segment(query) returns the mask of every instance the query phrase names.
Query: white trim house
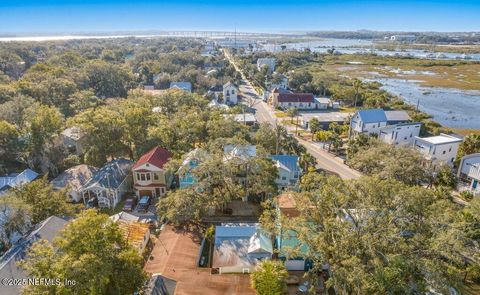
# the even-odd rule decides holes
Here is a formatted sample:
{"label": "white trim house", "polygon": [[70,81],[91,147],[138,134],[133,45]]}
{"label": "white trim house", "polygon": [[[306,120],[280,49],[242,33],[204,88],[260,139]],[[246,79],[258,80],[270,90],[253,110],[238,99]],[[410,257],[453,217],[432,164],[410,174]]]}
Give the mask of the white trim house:
{"label": "white trim house", "polygon": [[234,105],[238,104],[238,88],[235,84],[231,82],[227,82],[227,83],[223,85],[223,95],[224,103],[228,105]]}
{"label": "white trim house", "polygon": [[97,198],[98,206],[102,208],[112,208],[116,206],[121,199],[124,193],[126,193],[131,187],[131,175],[130,173],[133,162],[127,159],[119,158],[107,163],[93,174],[92,178],[80,189],[80,193],[82,196],[85,204],[87,204],[87,200]]}
{"label": "white trim house", "polygon": [[388,125],[384,127],[380,128],[379,139],[385,143],[396,146],[412,146],[415,138],[419,136],[422,123],[415,122],[413,123],[402,123],[394,125]]}
{"label": "white trim house", "polygon": [[415,137],[414,144],[414,148],[422,154],[426,160],[430,161],[435,164],[442,162],[452,166],[456,157],[459,146],[463,139],[457,137],[441,133],[440,135],[423,138]]}

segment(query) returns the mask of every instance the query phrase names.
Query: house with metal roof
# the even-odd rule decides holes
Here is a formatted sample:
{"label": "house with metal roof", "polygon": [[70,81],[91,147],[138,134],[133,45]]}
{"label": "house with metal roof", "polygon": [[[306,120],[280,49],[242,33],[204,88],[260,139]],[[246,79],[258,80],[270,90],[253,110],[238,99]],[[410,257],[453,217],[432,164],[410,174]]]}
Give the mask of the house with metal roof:
{"label": "house with metal roof", "polygon": [[20,173],[12,173],[4,176],[0,176],[0,195],[1,195],[11,188],[14,188],[30,182],[36,179],[39,175],[39,174],[34,171],[30,169],[26,169]]}
{"label": "house with metal roof", "polygon": [[379,128],[387,126],[387,119],[385,113],[383,109],[366,109],[362,110],[358,110],[353,116],[350,122],[350,136],[354,136],[361,133],[370,134],[379,134]]}
{"label": "house with metal roof", "polygon": [[256,156],[256,146],[254,145],[225,145],[224,148],[224,160],[238,159],[242,159],[244,160]]}
{"label": "house with metal roof", "polygon": [[177,89],[189,92],[191,93],[192,91],[192,84],[189,82],[171,82],[169,88],[172,89]]}
{"label": "house with metal roof", "polygon": [[158,197],[165,195],[172,182],[172,177],[168,171],[163,166],[168,162],[172,155],[169,151],[162,147],[156,146],[145,154],[141,156],[137,162],[133,166],[132,170],[134,183],[134,187],[137,197],[145,196]]}
{"label": "house with metal roof", "polygon": [[457,175],[459,180],[458,190],[460,191],[467,190],[473,193],[475,196],[480,195],[480,153],[475,153],[473,154],[467,155],[463,157],[460,162]]}
{"label": "house with metal roof", "polygon": [[299,181],[302,171],[299,165],[299,157],[295,155],[271,155],[270,158],[274,163],[278,170],[278,176],[276,180],[276,183],[279,189],[283,190],[290,189],[296,190],[298,187]]}
{"label": "house with metal roof", "polygon": [[80,193],[80,189],[89,181],[98,169],[94,167],[83,164],[77,165],[66,170],[60,174],[54,179],[51,182],[54,188],[58,190],[68,188],[68,193],[71,198],[73,202],[78,202],[82,200],[82,197]]}
{"label": "house with metal roof", "polygon": [[133,162],[130,160],[123,158],[119,158],[107,163],[93,174],[92,178],[84,185],[83,185],[79,191],[86,205],[93,201],[98,202],[98,206],[102,208],[112,208],[116,206],[123,196],[131,188],[131,177],[130,173]]}
{"label": "house with metal roof", "polygon": [[217,269],[220,274],[225,273],[250,273],[254,271],[256,265],[262,260],[267,259],[271,259],[273,252],[273,246],[270,238],[263,233],[258,223],[247,223],[239,224],[230,223],[215,227],[215,238],[213,256],[212,268]]}
{"label": "house with metal roof", "polygon": [[358,110],[353,116],[350,122],[350,128],[349,137],[354,137],[359,134],[363,133],[369,135],[371,134],[380,135],[380,129],[388,125],[393,125],[406,123],[411,121],[409,115],[404,111],[385,111],[382,109],[364,109],[362,110]]}
{"label": "house with metal roof", "polygon": [[384,112],[387,119],[387,123],[388,125],[392,125],[404,123],[407,123],[411,121],[411,118],[406,111],[400,110],[388,110]]}
{"label": "house with metal roof", "polygon": [[[34,243],[40,240],[46,240],[51,242],[67,224],[67,220],[56,216],[51,216],[42,222],[29,234],[20,240],[3,255],[0,259],[0,277],[3,279],[15,279],[19,280],[28,278],[26,273],[22,268],[18,266],[18,262],[22,261],[26,256],[29,249]],[[14,285],[0,284],[0,294],[10,295],[21,294],[21,290],[22,286],[13,284]]]}

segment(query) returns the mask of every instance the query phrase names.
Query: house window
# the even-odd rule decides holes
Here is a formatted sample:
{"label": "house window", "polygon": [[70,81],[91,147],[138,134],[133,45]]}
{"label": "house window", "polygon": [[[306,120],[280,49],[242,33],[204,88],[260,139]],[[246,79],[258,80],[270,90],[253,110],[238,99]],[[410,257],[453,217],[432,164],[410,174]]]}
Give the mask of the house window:
{"label": "house window", "polygon": [[235,94],[235,90],[233,90],[232,89],[231,94]]}
{"label": "house window", "polygon": [[286,180],[286,177],[284,176],[282,176],[282,180]]}
{"label": "house window", "polygon": [[147,173],[146,176],[146,178],[148,181],[151,180],[151,176],[150,173]]}
{"label": "house window", "polygon": [[446,151],[443,151],[443,154],[446,154]]}
{"label": "house window", "polygon": [[145,174],[140,174],[141,181],[145,181]]}
{"label": "house window", "polygon": [[294,178],[298,178],[299,174],[298,176],[298,173],[295,173],[294,176]]}
{"label": "house window", "polygon": [[140,180],[140,173],[136,173],[136,176],[137,180]]}
{"label": "house window", "polygon": [[153,176],[154,180],[159,180],[159,177],[157,173],[154,173]]}
{"label": "house window", "polygon": [[449,152],[451,152],[452,148],[451,146],[449,149]]}

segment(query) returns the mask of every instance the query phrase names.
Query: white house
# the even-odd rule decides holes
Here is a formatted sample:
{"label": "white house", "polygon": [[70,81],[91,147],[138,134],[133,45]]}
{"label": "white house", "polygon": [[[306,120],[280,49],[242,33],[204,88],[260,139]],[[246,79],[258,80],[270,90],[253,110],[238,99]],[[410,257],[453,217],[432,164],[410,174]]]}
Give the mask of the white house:
{"label": "white house", "polygon": [[299,165],[299,157],[291,155],[273,155],[269,157],[273,160],[273,161],[278,170],[278,176],[276,180],[276,183],[279,189],[283,190],[288,189],[297,189],[302,171]]}
{"label": "white house", "polygon": [[471,191],[475,195],[480,194],[480,153],[475,153],[462,157],[458,170],[458,174],[457,174],[459,181],[459,190],[467,190]]}
{"label": "white house", "polygon": [[355,136],[359,134],[364,133],[368,135],[373,134],[379,135],[380,131],[380,128],[387,126],[387,118],[383,109],[366,109],[364,110],[360,110],[355,113],[350,122],[350,130],[349,135],[350,137]]}
{"label": "white house", "polygon": [[304,110],[311,109],[318,109],[319,107],[318,103],[315,99],[314,95],[310,93],[293,93],[288,91],[284,91],[279,89],[275,89],[272,94],[270,99],[270,103],[271,103],[273,107],[278,108],[284,109],[295,108]]}
{"label": "white house", "polygon": [[223,85],[223,97],[225,104],[230,105],[234,105],[238,104],[238,88],[235,84],[231,82],[227,82],[227,83]]}
{"label": "white house", "polygon": [[328,109],[331,103],[331,102],[329,98],[321,97],[317,97],[315,98],[315,102],[317,105],[317,109]]}
{"label": "white house", "polygon": [[257,67],[259,71],[263,68],[265,67],[269,67],[268,68],[269,73],[273,73],[275,69],[276,63],[276,59],[274,58],[258,58],[257,61]]}
{"label": "white house", "polygon": [[422,123],[415,122],[413,123],[402,123],[394,125],[388,125],[384,127],[380,128],[379,139],[385,143],[396,146],[412,146],[416,136],[417,138],[419,135]]}
{"label": "white house", "polygon": [[441,133],[440,135],[425,138],[415,137],[414,144],[414,148],[423,154],[424,158],[435,163],[444,162],[450,165],[453,165],[459,146],[462,141],[462,139],[449,135]]}

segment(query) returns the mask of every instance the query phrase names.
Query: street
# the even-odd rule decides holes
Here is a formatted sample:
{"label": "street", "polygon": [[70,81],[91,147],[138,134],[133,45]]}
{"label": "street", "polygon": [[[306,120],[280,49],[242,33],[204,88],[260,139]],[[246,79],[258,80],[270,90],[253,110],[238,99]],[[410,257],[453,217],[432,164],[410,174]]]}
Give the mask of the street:
{"label": "street", "polygon": [[[351,168],[344,164],[342,159],[330,154],[321,148],[310,142],[296,136],[294,137],[303,145],[311,155],[315,157],[317,161],[317,168],[318,168],[332,172],[338,175],[343,179],[356,179],[360,177],[361,173]],[[255,117],[259,123],[269,123],[273,125],[277,124],[277,119],[272,108],[267,103],[263,101],[261,97],[237,66],[226,52],[225,54],[230,62],[241,75],[242,76],[242,80],[239,86],[239,89],[244,99],[254,103],[249,103],[250,106],[255,109]]]}

